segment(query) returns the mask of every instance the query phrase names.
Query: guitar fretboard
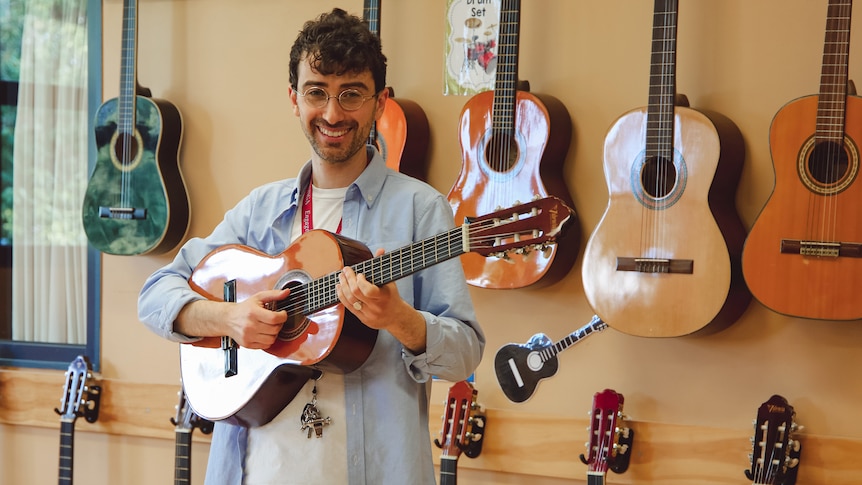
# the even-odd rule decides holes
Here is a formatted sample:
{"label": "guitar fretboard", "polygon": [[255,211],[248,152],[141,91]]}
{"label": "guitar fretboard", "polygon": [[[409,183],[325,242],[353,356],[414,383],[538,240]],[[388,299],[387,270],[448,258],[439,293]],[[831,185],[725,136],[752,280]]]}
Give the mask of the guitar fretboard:
{"label": "guitar fretboard", "polygon": [[133,134],[135,127],[136,65],[136,39],[137,17],[136,12],[137,0],[124,0],[123,15],[120,83],[118,101],[118,131],[122,134]]}
{"label": "guitar fretboard", "polygon": [[59,458],[59,471],[58,476],[60,485],[71,485],[73,482],[73,463],[74,459],[73,455],[74,441],[74,420],[61,419]]}
{"label": "guitar fretboard", "polygon": [[676,90],[675,83],[678,0],[656,0],[654,13],[650,78],[649,95],[647,113],[646,156],[669,160],[673,160],[674,122],[674,114]]}
{"label": "guitar fretboard", "polygon": [[830,141],[843,145],[848,75],[849,44],[852,0],[829,0],[822,67],[816,126],[816,139],[824,141]]}
{"label": "guitar fretboard", "polygon": [[501,5],[498,44],[499,51],[497,61],[492,114],[493,130],[495,134],[514,135],[515,117],[515,106],[517,90],[519,38],[520,8],[520,0],[503,0]]}
{"label": "guitar fretboard", "polygon": [[176,431],[175,450],[175,474],[174,481],[175,485],[182,485],[190,483],[191,471],[191,451],[192,435],[191,430],[184,430],[180,431]]}

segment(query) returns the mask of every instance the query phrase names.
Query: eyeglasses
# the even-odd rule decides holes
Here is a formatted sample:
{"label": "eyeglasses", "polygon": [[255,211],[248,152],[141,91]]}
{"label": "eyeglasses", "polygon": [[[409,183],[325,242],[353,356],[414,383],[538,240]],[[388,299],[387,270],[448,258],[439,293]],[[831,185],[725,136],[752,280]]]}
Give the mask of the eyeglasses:
{"label": "eyeglasses", "polygon": [[315,108],[321,108],[325,107],[331,98],[337,98],[339,104],[344,111],[355,111],[361,108],[367,100],[374,98],[378,95],[364,95],[356,89],[345,89],[336,96],[331,96],[323,89],[319,87],[310,87],[303,93],[297,93],[303,97],[308,105]]}

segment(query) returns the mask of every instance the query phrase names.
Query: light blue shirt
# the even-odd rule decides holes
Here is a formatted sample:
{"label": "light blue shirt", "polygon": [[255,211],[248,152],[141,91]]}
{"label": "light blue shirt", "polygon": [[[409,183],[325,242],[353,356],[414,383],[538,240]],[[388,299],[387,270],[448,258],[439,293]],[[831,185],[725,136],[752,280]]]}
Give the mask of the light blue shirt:
{"label": "light blue shirt", "polygon": [[[432,266],[396,282],[401,297],[421,312],[426,322],[426,352],[416,355],[404,348],[389,332],[380,331],[372,354],[360,368],[344,376],[346,409],[355,410],[360,419],[347,419],[347,466],[350,485],[416,484],[435,485],[428,412],[432,375],[455,383],[468,377],[479,366],[486,339],[477,321],[459,258],[455,258]],[[154,273],[144,284],[138,303],[139,318],[155,333],[177,343],[197,340],[174,332],[173,323],[181,309],[191,301],[203,298],[189,287],[188,280],[198,262],[217,247],[233,243],[244,244],[273,255],[283,252],[290,245],[290,236],[301,195],[310,182],[311,162],[302,168],[297,178],[269,183],[254,190],[224,215],[224,219],[207,238],[191,238],[179,251],[173,262]],[[390,251],[437,235],[454,227],[452,210],[445,197],[426,183],[389,169],[375,148],[367,147],[372,161],[347,191],[344,203],[341,235],[363,242],[372,252],[380,248]],[[207,485],[240,484],[247,441],[247,429],[218,421],[213,432],[206,478]],[[301,449],[284,460],[303,460]]]}

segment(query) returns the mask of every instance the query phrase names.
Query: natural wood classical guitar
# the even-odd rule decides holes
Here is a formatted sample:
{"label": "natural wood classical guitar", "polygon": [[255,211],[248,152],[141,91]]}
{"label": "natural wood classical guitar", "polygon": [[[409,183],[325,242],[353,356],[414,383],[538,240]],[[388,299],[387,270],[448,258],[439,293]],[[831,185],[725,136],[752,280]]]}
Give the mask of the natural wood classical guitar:
{"label": "natural wood classical guitar", "polygon": [[151,98],[149,90],[138,85],[136,73],[137,25],[137,0],[123,0],[123,22],[119,97],[104,102],[97,111],[95,121],[96,162],[85,193],[82,212],[82,220],[86,235],[93,247],[102,252],[117,255],[157,254],[172,250],[184,238],[189,222],[190,206],[178,160],[182,129],[181,115],[176,107],[168,101]]}
{"label": "natural wood classical guitar", "polygon": [[180,361],[184,387],[191,405],[200,416],[210,420],[230,419],[247,426],[261,425],[269,421],[291,401],[305,380],[317,369],[341,373],[350,372],[362,364],[373,349],[378,332],[364,325],[339,303],[335,288],[342,268],[347,264],[378,287],[468,252],[491,256],[510,251],[545,250],[571,220],[573,212],[559,199],[546,198],[470,219],[464,224],[438,235],[373,258],[367,247],[356,241],[321,230],[307,231],[279,255],[267,255],[246,246],[230,245],[219,248],[205,257],[194,270],[190,279],[191,288],[213,301],[241,301],[262,290],[291,287],[289,297],[270,306],[276,311],[286,310],[289,316],[275,344],[266,350],[238,348],[217,338],[208,338],[194,344],[180,345]]}
{"label": "natural wood classical guitar", "polygon": [[611,327],[632,335],[648,337],[675,337],[700,331],[721,329],[738,319],[750,301],[750,294],[744,284],[740,262],[745,230],[735,210],[735,193],[744,157],[743,140],[737,127],[722,115],[690,109],[683,97],[676,94],[676,68],[677,0],[655,0],[648,106],[624,113],[611,127],[604,144],[604,166],[610,201],[602,218],[589,239],[583,259],[582,274],[585,294],[595,313]]}
{"label": "natural wood classical guitar", "polygon": [[[534,94],[518,88],[518,53],[520,10],[520,0],[501,0],[497,63],[494,90],[480,93],[472,97],[462,109],[459,132],[463,163],[459,176],[448,195],[457,222],[471,214],[482,214],[538,197],[555,196],[574,206],[563,179],[562,165],[569,147],[572,131],[571,121],[565,108],[556,98]],[[534,253],[526,257],[515,256],[508,260],[504,258],[484,258],[466,254],[461,260],[469,284],[483,288],[508,289],[547,284],[557,281],[569,271],[577,256],[580,239],[580,228],[574,223],[568,234],[547,253]]]}
{"label": "natural wood classical guitar", "polygon": [[589,440],[586,444],[588,452],[580,455],[580,459],[583,463],[588,465],[587,480],[587,485],[604,485],[608,470],[618,473],[624,473],[627,469],[630,461],[632,444],[634,439],[634,431],[623,425],[623,410],[624,396],[609,388],[595,394],[590,415]]}
{"label": "natural wood classical guitar", "polygon": [[61,416],[58,484],[63,485],[72,485],[73,481],[74,447],[74,439],[75,423],[78,417],[82,416],[90,423],[96,422],[98,418],[101,387],[94,384],[89,362],[84,356],[78,356],[69,366],[65,374],[64,390],[60,408],[55,408],[55,412]]}
{"label": "natural wood classical guitar", "polygon": [[462,452],[471,459],[480,455],[486,422],[486,418],[476,400],[478,392],[469,381],[458,381],[450,387],[446,403],[440,435],[434,442],[437,447],[442,449],[440,465],[440,485],[457,485],[457,463]]}
{"label": "natural wood classical guitar", "polygon": [[770,143],[775,173],[775,188],[755,221],[746,241],[743,256],[743,274],[755,298],[767,307],[779,313],[805,318],[835,320],[853,320],[862,318],[862,299],[858,296],[862,283],[862,184],[859,180],[860,160],[858,143],[862,142],[862,98],[848,94],[848,68],[852,0],[829,0],[819,95],[805,96],[789,102],[777,112],[771,124]]}
{"label": "natural wood classical guitar", "polygon": [[198,416],[192,409],[183,390],[179,390],[179,403],[176,408],[176,416],[170,420],[175,427],[175,466],[174,485],[186,485],[191,483],[191,457],[192,435],[195,428],[199,428],[203,434],[210,434],[213,430],[215,424]]}
{"label": "natural wood classical guitar", "polygon": [[[369,136],[369,142],[378,148],[388,167],[424,181],[427,176],[427,154],[430,132],[427,116],[417,103],[408,99],[396,98],[393,87],[386,87],[390,92],[382,116],[376,123]],[[370,31],[380,37],[380,31],[382,0],[364,0],[363,18],[368,22]]]}
{"label": "natural wood classical guitar", "polygon": [[508,399],[514,402],[524,402],[532,396],[538,384],[542,379],[550,377],[556,374],[559,365],[557,355],[571,346],[596,332],[604,330],[608,326],[595,315],[589,323],[555,343],[542,333],[535,334],[526,344],[507,344],[500,348],[495,355],[495,372],[499,385]]}
{"label": "natural wood classical guitar", "polygon": [[796,480],[801,449],[801,444],[794,436],[800,428],[795,421],[795,412],[793,407],[789,405],[785,398],[779,395],[773,395],[770,399],[763,403],[758,410],[757,417],[754,424],[754,434],[752,438],[753,450],[750,456],[751,462],[751,468],[745,471],[745,475],[753,484],[780,485],[794,485]]}

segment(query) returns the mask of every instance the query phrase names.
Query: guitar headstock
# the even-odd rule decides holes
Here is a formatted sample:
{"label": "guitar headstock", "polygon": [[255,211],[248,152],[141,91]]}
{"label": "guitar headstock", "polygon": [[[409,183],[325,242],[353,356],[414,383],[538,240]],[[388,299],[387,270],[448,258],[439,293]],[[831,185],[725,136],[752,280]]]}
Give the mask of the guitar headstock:
{"label": "guitar headstock", "polygon": [[779,395],[774,395],[761,405],[754,423],[753,451],[750,456],[751,468],[745,471],[745,476],[756,484],[791,485],[795,484],[801,450],[801,445],[799,441],[794,439],[794,435],[800,428],[795,422],[795,411],[785,398]]}
{"label": "guitar headstock", "polygon": [[468,381],[459,381],[451,386],[447,398],[440,437],[434,440],[435,445],[443,450],[443,455],[457,458],[463,451],[469,458],[475,458],[481,451],[481,443],[484,435],[485,417],[480,411],[480,406],[476,403],[477,391]]}
{"label": "guitar headstock", "polygon": [[85,356],[78,356],[70,365],[65,374],[64,390],[60,408],[55,408],[55,412],[61,416],[61,420],[73,423],[79,416],[83,416],[88,422],[93,423],[98,419],[101,386],[92,386],[91,382],[93,378],[89,362]]}
{"label": "guitar headstock", "polygon": [[573,219],[574,211],[561,200],[555,197],[546,197],[505,209],[501,209],[482,216],[468,218],[465,226],[469,234],[469,251],[476,252],[485,256],[493,256],[506,259],[511,252],[525,255],[533,251],[544,251],[560,237],[569,222]]}
{"label": "guitar headstock", "polygon": [[588,475],[605,475],[609,469],[616,473],[624,473],[628,467],[634,435],[634,431],[626,427],[622,427],[624,396],[610,389],[606,389],[594,395],[593,406],[590,413],[591,419],[589,430],[590,441],[586,443],[587,453],[580,456],[581,461],[588,465]]}
{"label": "guitar headstock", "polygon": [[176,416],[170,420],[177,432],[192,431],[197,427],[205,434],[209,434],[213,431],[214,423],[201,417],[195,413],[189,404],[183,389],[178,392],[179,401],[176,407]]}

